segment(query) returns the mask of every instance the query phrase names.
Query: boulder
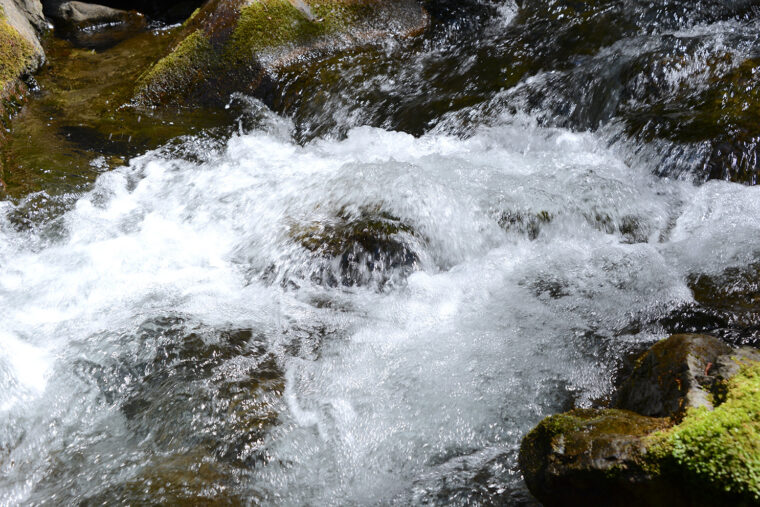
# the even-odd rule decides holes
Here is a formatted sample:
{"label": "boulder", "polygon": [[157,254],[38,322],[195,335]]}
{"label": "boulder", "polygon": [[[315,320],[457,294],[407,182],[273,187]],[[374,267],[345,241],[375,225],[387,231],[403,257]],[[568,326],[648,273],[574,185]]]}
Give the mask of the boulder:
{"label": "boulder", "polygon": [[43,14],[42,3],[38,0],[0,0],[0,9],[7,23],[14,29],[32,46],[38,61],[38,65],[44,63],[44,52],[39,38],[48,28],[48,24]]}
{"label": "boulder", "polygon": [[24,74],[34,72],[44,61],[44,52],[38,36],[47,29],[47,23],[44,18],[40,2],[32,0],[0,0],[0,59],[0,86],[17,79]]}
{"label": "boulder", "polygon": [[678,334],[656,343],[638,360],[630,377],[623,384],[617,394],[615,402],[616,407],[652,417],[679,417],[690,407],[704,406],[712,409],[709,392],[702,386],[708,383],[705,378],[719,357],[730,352],[731,348],[715,337],[695,334]]}
{"label": "boulder", "polygon": [[669,426],[668,419],[647,417],[627,411],[611,409],[602,410],[582,409],[547,417],[523,439],[519,456],[519,464],[531,492],[545,505],[603,505],[618,506],[641,505],[642,498],[662,496],[663,504],[679,505],[677,492],[660,484],[648,469],[646,436]]}
{"label": "boulder", "polygon": [[748,348],[733,350],[711,337],[700,335],[675,335],[656,344],[642,356],[618,399],[618,405],[632,406],[665,417],[653,417],[615,408],[574,410],[546,418],[524,437],[520,450],[519,463],[529,489],[544,505],[679,506],[760,505],[760,394],[760,351]]}
{"label": "boulder", "polygon": [[313,282],[330,286],[358,286],[374,284],[379,287],[403,279],[419,267],[420,259],[416,251],[419,239],[413,229],[391,214],[369,207],[356,210],[341,209],[335,217],[321,221],[293,224],[290,231],[291,238],[306,252],[310,260],[307,264],[311,270],[307,273],[299,273]]}
{"label": "boulder", "polygon": [[70,40],[75,46],[91,49],[104,49],[112,46],[146,28],[147,22],[144,15],[134,10],[128,11],[112,8],[107,6],[76,1],[62,1],[58,0],[46,3],[44,13],[54,21],[57,36]]}
{"label": "boulder", "polygon": [[153,65],[138,81],[134,104],[144,106],[170,104],[184,106],[197,104],[226,105],[231,93],[239,91],[264,98],[271,89],[276,71],[295,60],[393,36],[409,36],[425,30],[429,20],[422,6],[414,0],[210,0],[185,23],[169,53]]}
{"label": "boulder", "polygon": [[132,23],[139,19],[144,25],[144,16],[134,11],[127,11],[96,4],[74,1],[46,3],[45,13],[56,22],[56,27],[68,27],[74,29],[85,29],[100,25]]}
{"label": "boulder", "polygon": [[0,120],[1,132],[8,128],[7,123],[23,98],[26,90],[22,78],[29,75],[38,69],[44,62],[44,53],[38,37],[39,31],[45,28],[45,23],[39,3],[31,0],[0,0]]}

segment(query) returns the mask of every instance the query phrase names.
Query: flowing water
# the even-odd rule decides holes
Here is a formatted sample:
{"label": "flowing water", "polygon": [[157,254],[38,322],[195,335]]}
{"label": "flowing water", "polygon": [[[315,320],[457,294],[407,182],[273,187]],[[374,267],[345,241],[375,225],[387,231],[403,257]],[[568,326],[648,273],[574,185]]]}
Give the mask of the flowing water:
{"label": "flowing water", "polygon": [[[99,176],[86,190],[72,194],[43,191],[0,202],[0,504],[95,504],[176,503],[193,500],[276,505],[452,504],[532,504],[515,463],[520,440],[543,416],[573,407],[604,403],[629,355],[676,329],[711,330],[737,342],[756,343],[754,309],[704,311],[695,279],[736,286],[744,298],[756,288],[760,230],[760,188],[715,180],[703,182],[711,153],[702,140],[655,140],[627,130],[625,112],[638,102],[636,75],[623,85],[609,77],[643,53],[678,55],[683,66],[660,79],[662,99],[701,86],[690,67],[726,51],[739,63],[757,53],[757,23],[751,15],[712,13],[707,2],[699,17],[634,9],[637,18],[553,71],[547,44],[531,46],[525,5],[472,4],[463,15],[456,6],[434,11],[434,27],[425,40],[394,43],[322,61],[318,79],[331,94],[311,89],[309,100],[295,92],[300,77],[288,74],[279,115],[251,97],[235,97],[233,104],[244,111],[234,134],[221,142],[199,136],[183,138]],[[518,78],[511,75],[521,35],[544,71]],[[603,101],[596,94],[604,82],[609,86]]]}

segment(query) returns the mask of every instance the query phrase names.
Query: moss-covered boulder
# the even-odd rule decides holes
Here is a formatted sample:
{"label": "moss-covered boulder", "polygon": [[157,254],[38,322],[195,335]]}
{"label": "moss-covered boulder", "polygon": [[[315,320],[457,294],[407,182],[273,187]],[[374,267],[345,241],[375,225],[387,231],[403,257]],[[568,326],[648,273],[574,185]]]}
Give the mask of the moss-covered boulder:
{"label": "moss-covered boulder", "polygon": [[638,359],[631,375],[617,393],[616,406],[652,417],[677,417],[690,407],[705,406],[711,408],[712,404],[708,391],[703,388],[704,378],[719,356],[730,352],[730,347],[713,336],[694,334],[677,334],[657,343]]}
{"label": "moss-covered boulder", "polygon": [[[38,30],[45,28],[40,3],[29,0],[0,0],[0,147],[5,143],[5,134],[9,128],[10,119],[20,107],[26,96],[27,89],[22,79],[38,69],[44,61],[44,53],[38,38]],[[3,171],[3,157],[0,157],[0,190],[4,190]]]}
{"label": "moss-covered boulder", "polygon": [[733,358],[739,366],[738,373],[725,383],[725,395],[718,399],[722,403],[713,410],[703,407],[689,409],[682,422],[667,430],[654,433],[648,440],[648,461],[654,464],[662,475],[692,491],[692,499],[701,498],[700,505],[760,505],[760,362],[747,362]]}
{"label": "moss-covered boulder", "polygon": [[0,107],[0,118],[4,118],[8,113],[8,106],[7,101],[13,98],[17,91],[20,78],[33,72],[44,62],[44,53],[38,39],[36,30],[25,12],[15,0],[0,0],[0,99],[3,103]]}
{"label": "moss-covered boulder", "polygon": [[[648,471],[646,437],[656,431],[666,428],[670,423],[667,419],[646,417],[631,412],[611,409],[605,410],[576,410],[546,418],[524,438],[519,455],[519,463],[528,486],[532,493],[546,505],[631,505],[631,494],[640,499],[664,494],[661,487],[657,492],[652,486],[654,476]],[[667,497],[678,496],[668,492]]]}
{"label": "moss-covered boulder", "polygon": [[[760,365],[758,352],[751,349],[737,349],[715,357],[715,364],[705,368],[701,380],[702,388],[709,392],[710,404],[699,406],[692,405],[680,412],[680,417],[650,417],[621,409],[595,409],[575,410],[546,418],[524,438],[520,449],[519,462],[529,489],[545,505],[682,506],[760,505]],[[683,349],[689,343],[684,337],[673,337],[655,345],[640,361],[637,370],[642,371],[644,361],[650,363],[649,372],[661,371],[666,378],[674,379],[683,362]],[[671,346],[676,360],[674,367],[667,370],[664,350]],[[711,353],[719,348],[705,339],[700,341]],[[668,403],[660,403],[659,408],[664,411]]]}
{"label": "moss-covered boulder", "polygon": [[194,104],[225,104],[232,92],[242,92],[265,97],[277,69],[302,58],[343,47],[369,42],[390,36],[408,36],[421,32],[427,26],[428,17],[421,5],[414,0],[210,0],[186,21],[173,48],[140,78],[135,97],[135,104],[146,106],[165,104],[185,105]]}

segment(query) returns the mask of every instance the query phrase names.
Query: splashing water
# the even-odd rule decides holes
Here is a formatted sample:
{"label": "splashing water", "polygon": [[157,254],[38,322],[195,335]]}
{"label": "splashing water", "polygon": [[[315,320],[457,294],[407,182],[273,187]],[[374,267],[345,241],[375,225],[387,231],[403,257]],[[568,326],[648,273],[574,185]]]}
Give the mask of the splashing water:
{"label": "splashing water", "polygon": [[[254,503],[305,504],[529,501],[514,460],[520,437],[541,418],[570,404],[587,405],[608,395],[622,355],[658,337],[656,326],[629,331],[633,322],[649,322],[692,299],[685,277],[742,265],[756,254],[760,190],[719,181],[700,186],[658,178],[637,167],[629,167],[595,135],[542,128],[525,119],[508,118],[498,126],[481,128],[467,140],[438,133],[420,137],[368,127],[352,129],[345,140],[317,140],[300,147],[278,125],[233,137],[222,152],[196,163],[151,152],[124,167],[103,175],[69,212],[32,230],[16,231],[10,221],[14,206],[3,203],[0,294],[2,308],[0,487],[7,502],[107,500],[114,503],[189,498],[244,498]],[[302,225],[354,220],[363,213],[381,215],[404,227],[388,232],[414,254],[411,265],[382,264],[380,269],[398,274],[382,284],[330,282],[313,274],[335,266],[329,256],[310,251],[295,231]]]}
{"label": "splashing water", "polygon": [[[227,143],[185,137],[98,177],[91,189],[81,194],[34,193],[17,202],[0,201],[0,504],[172,504],[193,500],[272,505],[532,504],[515,463],[520,438],[545,415],[606,400],[626,357],[668,333],[668,320],[696,301],[689,282],[702,275],[720,283],[723,273],[755,265],[760,248],[760,189],[714,180],[700,186],[662,176],[701,175],[699,142],[638,142],[622,134],[624,122],[650,121],[648,98],[654,88],[675,108],[719,74],[741,64],[757,51],[756,22],[747,18],[751,2],[706,2],[700,11],[675,1],[659,7],[648,2],[588,4],[579,24],[561,24],[567,6],[560,2],[481,4],[440,2],[433,12],[433,35],[422,41],[344,54],[321,62],[319,79],[300,68],[283,74],[282,108],[294,121],[266,112],[258,100],[236,97],[250,111]],[[302,94],[301,82],[312,79],[318,92]],[[610,32],[586,39],[598,23]],[[668,57],[679,65],[660,70]]]}

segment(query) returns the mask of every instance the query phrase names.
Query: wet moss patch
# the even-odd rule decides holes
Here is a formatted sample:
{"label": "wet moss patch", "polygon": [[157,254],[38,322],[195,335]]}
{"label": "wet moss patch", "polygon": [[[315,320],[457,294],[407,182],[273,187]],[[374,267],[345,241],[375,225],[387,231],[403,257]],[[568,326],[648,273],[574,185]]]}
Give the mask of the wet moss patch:
{"label": "wet moss patch", "polygon": [[0,8],[0,90],[3,90],[14,81],[19,78],[21,74],[28,70],[33,63],[34,57],[34,51],[30,43],[22,37],[20,33],[9,24],[1,7]]}
{"label": "wet moss patch", "polygon": [[714,490],[745,499],[753,503],[760,502],[760,363],[746,364],[738,375],[729,380],[724,402],[712,411],[702,408],[690,409],[681,423],[668,430],[651,436],[654,443],[650,452],[650,459],[663,462],[676,469],[691,482],[705,484]]}
{"label": "wet moss patch", "polygon": [[270,87],[267,83],[272,71],[297,59],[326,49],[375,39],[382,35],[414,33],[424,27],[427,21],[422,8],[410,0],[395,0],[388,2],[373,0],[311,0],[307,1],[259,0],[248,4],[237,0],[216,0],[208,3],[185,24],[180,33],[180,42],[140,78],[135,97],[135,104],[150,106],[169,103],[180,105],[225,103],[231,93],[242,92],[264,96]]}

